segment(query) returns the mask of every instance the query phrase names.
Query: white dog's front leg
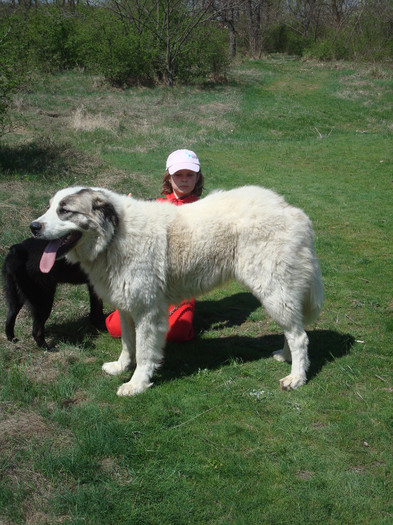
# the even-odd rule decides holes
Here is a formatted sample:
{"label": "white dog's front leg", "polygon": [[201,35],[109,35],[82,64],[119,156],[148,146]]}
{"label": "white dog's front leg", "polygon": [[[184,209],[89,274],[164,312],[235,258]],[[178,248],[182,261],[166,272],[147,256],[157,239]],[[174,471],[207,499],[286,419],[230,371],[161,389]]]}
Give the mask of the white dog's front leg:
{"label": "white dog's front leg", "polygon": [[118,375],[135,365],[135,348],[136,344],[135,325],[133,319],[127,314],[123,312],[119,312],[120,314],[121,329],[122,335],[122,351],[117,361],[109,362],[103,364],[102,369],[110,375]]}
{"label": "white dog's front leg", "polygon": [[139,321],[136,326],[136,368],[129,382],[120,386],[117,392],[118,396],[131,396],[142,392],[148,388],[153,384],[151,380],[154,372],[161,364],[163,357],[163,349],[165,342],[165,336],[167,329],[167,310],[160,314],[152,315],[151,313]]}

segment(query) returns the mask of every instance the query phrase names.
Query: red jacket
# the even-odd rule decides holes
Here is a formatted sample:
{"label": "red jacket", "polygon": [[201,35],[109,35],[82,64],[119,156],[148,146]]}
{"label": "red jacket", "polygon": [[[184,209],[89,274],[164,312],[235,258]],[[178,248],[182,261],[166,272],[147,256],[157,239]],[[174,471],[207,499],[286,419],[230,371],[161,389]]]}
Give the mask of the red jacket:
{"label": "red jacket", "polygon": [[159,202],[169,202],[177,206],[179,206],[185,204],[194,202],[200,199],[199,198],[199,197],[194,194],[190,194],[184,197],[179,199],[177,198],[176,197],[174,193],[170,193],[165,196],[166,197],[155,199]]}

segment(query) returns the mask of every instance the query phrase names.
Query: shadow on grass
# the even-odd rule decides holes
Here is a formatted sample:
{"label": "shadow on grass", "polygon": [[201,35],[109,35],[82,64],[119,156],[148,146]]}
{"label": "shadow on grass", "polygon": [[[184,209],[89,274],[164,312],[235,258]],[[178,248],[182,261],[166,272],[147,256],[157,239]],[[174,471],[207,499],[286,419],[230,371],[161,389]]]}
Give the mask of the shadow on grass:
{"label": "shadow on grass", "polygon": [[310,380],[317,375],[326,364],[326,363],[331,362],[350,353],[351,349],[355,342],[354,337],[350,334],[344,334],[331,330],[316,330],[308,332],[309,342],[309,352],[310,366],[307,375],[308,380]]}
{"label": "shadow on grass", "polygon": [[63,323],[51,323],[50,319],[45,327],[45,337],[51,351],[58,351],[57,347],[59,343],[65,343],[73,345],[79,345],[83,344],[83,346],[90,349],[95,348],[95,339],[99,336],[102,331],[106,330],[105,326],[98,328],[92,325],[89,319],[89,315],[84,315],[86,316],[79,317],[71,321],[66,321]]}
{"label": "shadow on grass", "polygon": [[[218,301],[202,301],[197,303],[195,315],[195,329],[196,333],[213,329],[218,330],[222,328],[236,326],[240,325],[246,321],[251,313],[261,306],[260,302],[249,292],[242,292],[224,298]],[[212,327],[215,324],[217,328]]]}
{"label": "shadow on grass", "polygon": [[[164,364],[159,373],[163,382],[177,377],[191,375],[202,369],[215,369],[227,364],[234,360],[242,362],[249,362],[272,357],[272,352],[283,347],[283,335],[277,334],[270,334],[260,337],[234,336],[210,339],[197,339],[188,343],[168,346],[165,356]],[[342,334],[329,330],[317,330],[308,332],[310,342],[309,347],[310,367],[307,375],[308,381],[316,376],[327,363],[348,354],[354,342],[354,338],[349,334]]]}
{"label": "shadow on grass", "polygon": [[[284,337],[282,333],[252,337],[241,335],[226,336],[214,338],[198,338],[188,343],[167,345],[164,364],[160,372],[160,376],[163,381],[186,375],[191,375],[201,369],[215,369],[236,360],[243,362],[248,362],[271,357],[272,352],[283,347]],[[259,301],[250,293],[240,293],[225,298],[219,301],[204,301],[198,304],[195,323],[198,332],[212,330],[217,323],[217,329],[241,325],[253,311],[260,307]],[[316,376],[327,363],[348,354],[355,341],[353,336],[349,334],[343,334],[330,330],[308,331],[309,343],[308,351],[310,360],[310,367],[307,374],[308,381]]]}
{"label": "shadow on grass", "polygon": [[[175,344],[167,344],[165,354],[164,364],[157,374],[156,383],[163,382],[179,377],[192,375],[201,369],[215,369],[230,363],[234,360],[242,362],[249,362],[271,357],[272,352],[283,347],[283,333],[261,335],[257,337],[235,335],[211,338],[196,338],[190,342]],[[218,324],[217,332],[223,327],[240,326],[260,304],[251,293],[244,292],[232,295],[217,301],[203,301],[198,303],[195,323],[196,333],[214,329],[214,325]],[[355,340],[351,334],[344,334],[331,330],[308,330],[310,367],[307,374],[309,380],[316,376],[326,364],[350,353]],[[76,345],[82,343],[88,348],[93,348],[95,339],[99,335],[99,331],[90,324],[87,315],[74,321],[49,325],[48,335],[55,343],[64,342]],[[119,354],[121,349],[121,343],[119,339]]]}
{"label": "shadow on grass", "polygon": [[83,169],[83,166],[87,167],[92,161],[87,159],[86,156],[74,149],[71,145],[62,143],[54,143],[49,139],[43,138],[36,141],[21,145],[13,146],[4,145],[0,146],[0,170],[4,177],[19,175],[22,177],[26,175],[45,175],[58,180],[59,176],[69,175],[77,170]]}

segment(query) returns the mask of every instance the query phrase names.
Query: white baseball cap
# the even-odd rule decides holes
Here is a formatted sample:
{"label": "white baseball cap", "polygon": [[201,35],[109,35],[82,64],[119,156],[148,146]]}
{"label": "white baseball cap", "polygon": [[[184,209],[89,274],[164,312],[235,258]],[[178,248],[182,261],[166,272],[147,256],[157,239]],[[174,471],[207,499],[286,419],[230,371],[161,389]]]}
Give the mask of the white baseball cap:
{"label": "white baseball cap", "polygon": [[170,175],[172,175],[178,171],[184,169],[193,171],[197,173],[200,171],[200,164],[199,160],[197,156],[193,151],[185,149],[181,149],[173,152],[168,156],[166,163],[166,168],[169,172]]}

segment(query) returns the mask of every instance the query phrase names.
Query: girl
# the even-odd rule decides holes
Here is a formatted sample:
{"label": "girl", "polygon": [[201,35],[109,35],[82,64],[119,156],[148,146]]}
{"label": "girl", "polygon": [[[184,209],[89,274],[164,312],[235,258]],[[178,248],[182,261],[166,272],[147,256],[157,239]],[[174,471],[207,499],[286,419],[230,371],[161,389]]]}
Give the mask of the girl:
{"label": "girl", "polygon": [[[192,151],[185,149],[177,150],[170,154],[166,162],[166,171],[164,175],[161,194],[165,197],[156,199],[157,201],[164,202],[168,201],[177,206],[197,201],[201,195],[203,189],[204,179],[200,169],[200,163],[196,154]],[[191,340],[194,336],[193,325],[193,319],[195,308],[195,298],[188,301],[184,301],[178,305],[169,305],[169,329],[166,335],[167,342],[183,342]],[[117,309],[106,318],[106,325],[109,332],[113,337],[121,337],[120,315]]]}

